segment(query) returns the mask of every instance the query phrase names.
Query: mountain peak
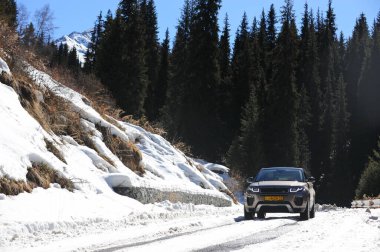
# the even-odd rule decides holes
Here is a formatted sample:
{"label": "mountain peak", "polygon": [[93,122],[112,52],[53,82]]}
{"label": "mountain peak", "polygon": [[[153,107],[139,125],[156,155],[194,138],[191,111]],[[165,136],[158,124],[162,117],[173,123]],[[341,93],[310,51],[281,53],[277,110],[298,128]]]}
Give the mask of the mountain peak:
{"label": "mountain peak", "polygon": [[75,31],[56,40],[55,43],[56,45],[65,44],[68,46],[69,50],[72,50],[74,47],[76,50],[78,55],[78,59],[83,65],[85,62],[85,55],[89,45],[90,45],[91,41],[91,35],[92,29],[89,29],[83,32],[77,32]]}

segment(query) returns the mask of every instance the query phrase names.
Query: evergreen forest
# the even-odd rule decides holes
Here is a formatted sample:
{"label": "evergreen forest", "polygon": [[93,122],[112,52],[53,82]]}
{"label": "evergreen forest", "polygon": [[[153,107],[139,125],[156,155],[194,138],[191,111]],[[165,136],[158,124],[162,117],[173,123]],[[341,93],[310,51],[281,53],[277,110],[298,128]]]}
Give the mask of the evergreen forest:
{"label": "evergreen forest", "polygon": [[[42,33],[37,34],[32,23],[23,29],[20,38],[25,45],[40,43],[55,50],[51,57],[51,65],[66,65],[73,70],[95,75],[108,89],[125,115],[131,115],[136,119],[142,117],[165,128],[169,140],[182,141],[190,147],[194,156],[217,162],[222,162],[245,177],[254,176],[260,168],[275,166],[293,166],[305,168],[316,180],[318,202],[348,205],[355,196],[380,195],[380,162],[379,158],[380,112],[380,12],[375,20],[367,20],[365,13],[359,13],[351,34],[338,33],[333,3],[330,1],[326,12],[310,9],[305,2],[303,15],[296,20],[292,0],[285,0],[283,6],[271,6],[269,10],[263,10],[261,15],[251,20],[243,13],[238,31],[231,31],[227,13],[220,28],[218,18],[222,0],[185,0],[172,42],[168,30],[163,41],[159,41],[157,15],[154,0],[121,0],[116,11],[110,11],[104,15],[100,13],[95,22],[90,46],[86,54],[86,62],[82,67],[76,59],[76,52],[62,46],[56,46]],[[15,17],[4,9],[11,0],[0,0],[0,15],[12,25],[17,26]]]}

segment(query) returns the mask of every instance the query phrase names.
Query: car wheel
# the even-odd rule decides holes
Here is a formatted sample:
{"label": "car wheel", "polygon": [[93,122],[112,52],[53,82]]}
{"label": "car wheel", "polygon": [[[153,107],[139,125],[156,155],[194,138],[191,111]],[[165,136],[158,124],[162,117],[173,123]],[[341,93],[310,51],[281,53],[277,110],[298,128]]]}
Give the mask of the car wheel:
{"label": "car wheel", "polygon": [[244,206],[244,216],[245,220],[252,220],[254,216],[254,211],[253,213],[246,211],[246,209]]}
{"label": "car wheel", "polygon": [[300,219],[303,220],[309,220],[310,216],[310,212],[309,203],[307,203],[305,211],[302,213],[300,213]]}
{"label": "car wheel", "polygon": [[310,212],[310,218],[314,218],[315,216],[315,203],[314,203],[312,208]]}
{"label": "car wheel", "polygon": [[259,211],[257,215],[258,218],[261,219],[265,219],[266,215],[266,213],[265,212]]}

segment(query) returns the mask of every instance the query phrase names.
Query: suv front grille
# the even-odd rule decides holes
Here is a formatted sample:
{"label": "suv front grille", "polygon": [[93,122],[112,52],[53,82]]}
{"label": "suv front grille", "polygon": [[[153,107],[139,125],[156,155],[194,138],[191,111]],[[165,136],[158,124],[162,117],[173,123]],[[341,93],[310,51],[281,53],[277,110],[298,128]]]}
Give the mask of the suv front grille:
{"label": "suv front grille", "polygon": [[289,188],[283,187],[261,187],[260,190],[261,193],[287,193],[289,192]]}

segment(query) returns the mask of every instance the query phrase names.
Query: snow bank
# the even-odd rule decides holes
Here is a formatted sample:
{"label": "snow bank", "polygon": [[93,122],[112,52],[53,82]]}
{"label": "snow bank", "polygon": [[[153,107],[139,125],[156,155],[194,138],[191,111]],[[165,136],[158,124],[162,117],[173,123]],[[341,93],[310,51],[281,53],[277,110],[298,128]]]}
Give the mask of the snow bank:
{"label": "snow bank", "polygon": [[[143,205],[129,198],[115,194],[89,193],[83,193],[79,190],[72,193],[52,186],[46,190],[40,188],[34,189],[32,194],[24,193],[16,197],[5,196],[0,202],[0,251],[29,251],[34,247],[34,251],[68,251],[75,250],[79,247],[84,246],[83,242],[96,243],[100,240],[106,242],[116,237],[110,237],[103,239],[110,232],[116,235],[124,232],[122,238],[127,234],[133,235],[142,228],[147,227],[144,232],[151,231],[156,227],[162,226],[169,221],[179,219],[178,223],[182,223],[191,227],[206,217],[211,216],[216,219],[228,216],[233,222],[233,216],[241,212],[240,206],[224,208],[218,208],[211,206],[180,203],[174,203],[167,201],[159,203]],[[86,240],[75,243],[71,240],[88,235],[94,236],[91,240]],[[58,243],[64,241],[63,247],[59,248]]]}
{"label": "snow bank", "polygon": [[291,231],[281,235],[274,239],[262,242],[258,244],[250,245],[238,251],[271,251],[292,252],[311,251],[315,252],[326,251],[380,251],[380,209],[372,209],[373,213],[368,213],[363,209],[352,209],[331,207],[331,204],[328,208],[331,210],[317,213],[314,219],[307,221],[297,222],[295,228]]}

